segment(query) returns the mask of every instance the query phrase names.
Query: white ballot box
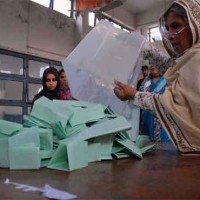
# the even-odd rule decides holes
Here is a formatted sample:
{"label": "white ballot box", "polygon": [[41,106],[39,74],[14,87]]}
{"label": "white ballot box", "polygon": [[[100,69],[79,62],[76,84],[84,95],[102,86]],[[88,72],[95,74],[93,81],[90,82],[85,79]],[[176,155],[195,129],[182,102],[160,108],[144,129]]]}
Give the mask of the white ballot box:
{"label": "white ballot box", "polygon": [[86,101],[108,105],[117,114],[125,116],[133,125],[130,135],[132,139],[138,134],[139,128],[139,108],[130,108],[127,102],[122,102],[113,94],[114,80],[119,80],[126,83],[135,85],[141,68],[141,52],[145,43],[145,38],[142,36],[134,32],[130,33],[114,27],[111,23],[104,20],[101,20],[84,38],[78,45],[62,63],[63,65],[69,81],[70,88],[74,97],[82,101]]}

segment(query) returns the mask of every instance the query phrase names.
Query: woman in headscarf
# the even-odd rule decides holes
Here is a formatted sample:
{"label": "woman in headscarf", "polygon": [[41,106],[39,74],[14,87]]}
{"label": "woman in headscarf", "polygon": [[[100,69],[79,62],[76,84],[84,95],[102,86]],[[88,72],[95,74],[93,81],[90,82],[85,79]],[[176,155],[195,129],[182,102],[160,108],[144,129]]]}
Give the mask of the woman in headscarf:
{"label": "woman in headscarf", "polygon": [[52,67],[45,69],[45,70],[43,74],[42,81],[43,88],[38,94],[37,93],[33,99],[32,104],[32,108],[33,106],[35,101],[43,96],[51,100],[55,99],[59,99],[60,80],[58,72],[56,68],[53,68]]}
{"label": "woman in headscarf", "polygon": [[143,109],[147,109],[152,111],[157,115],[171,140],[175,145],[180,153],[185,155],[192,154],[200,154],[200,122],[199,124],[200,116],[200,81],[200,0],[176,0],[160,19],[160,28],[164,45],[169,54],[173,59],[173,65],[169,67],[164,76],[166,79],[169,86],[165,90],[163,94],[154,94],[146,92],[137,92],[136,89],[118,81],[115,82],[116,86],[114,89],[116,96],[123,101],[128,100],[135,105],[139,106]]}
{"label": "woman in headscarf", "polygon": [[[153,141],[158,144],[160,143],[158,142],[169,142],[169,139],[161,125],[160,121],[153,113],[148,111],[149,110],[142,110],[141,115],[141,125],[140,123],[141,134],[148,135],[151,141]],[[158,67],[154,65],[153,64],[150,68],[150,73],[148,77],[144,80],[139,90],[139,91],[146,92],[150,92],[158,94],[162,94],[164,92],[166,85],[166,81],[162,74],[159,71]]]}
{"label": "woman in headscarf", "polygon": [[60,83],[60,100],[74,100],[76,99],[72,96],[68,81],[65,73],[64,69],[62,69],[59,71]]}

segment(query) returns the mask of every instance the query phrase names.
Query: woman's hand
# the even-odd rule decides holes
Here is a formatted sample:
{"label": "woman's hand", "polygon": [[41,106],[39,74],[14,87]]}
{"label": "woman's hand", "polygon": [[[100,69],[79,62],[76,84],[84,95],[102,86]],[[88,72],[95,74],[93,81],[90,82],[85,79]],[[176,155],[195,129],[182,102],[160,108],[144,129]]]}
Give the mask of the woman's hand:
{"label": "woman's hand", "polygon": [[115,82],[116,87],[113,89],[115,94],[120,100],[124,101],[133,99],[136,93],[137,92],[135,88],[131,87],[130,86],[119,81],[115,81],[114,84]]}

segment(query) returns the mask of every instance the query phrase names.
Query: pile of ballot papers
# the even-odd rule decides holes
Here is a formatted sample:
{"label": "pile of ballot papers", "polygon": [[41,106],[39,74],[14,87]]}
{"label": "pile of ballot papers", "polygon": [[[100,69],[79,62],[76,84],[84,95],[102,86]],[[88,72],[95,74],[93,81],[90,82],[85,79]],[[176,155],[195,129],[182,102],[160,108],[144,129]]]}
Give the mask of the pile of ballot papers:
{"label": "pile of ballot papers", "polygon": [[88,166],[88,163],[104,160],[110,160],[118,158],[133,157],[143,158],[143,154],[154,149],[155,145],[148,145],[149,140],[147,136],[138,136],[136,141],[131,141],[126,131],[130,129],[131,125],[123,116],[115,115],[110,108],[99,104],[91,103],[80,101],[68,101],[54,100],[52,101],[44,97],[42,97],[36,101],[30,114],[25,116],[23,125],[16,123],[3,120],[0,120],[0,167],[17,170],[28,169],[39,169],[43,167],[60,170],[70,171],[82,168]]}

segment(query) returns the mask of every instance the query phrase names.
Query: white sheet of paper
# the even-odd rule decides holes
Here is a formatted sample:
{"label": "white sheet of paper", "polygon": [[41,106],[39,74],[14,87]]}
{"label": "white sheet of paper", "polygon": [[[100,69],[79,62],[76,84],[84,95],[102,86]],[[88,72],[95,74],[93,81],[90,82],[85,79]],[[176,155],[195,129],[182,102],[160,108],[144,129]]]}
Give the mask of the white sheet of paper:
{"label": "white sheet of paper", "polygon": [[42,193],[42,195],[50,199],[61,200],[68,200],[77,198],[77,196],[61,190],[56,189],[47,184],[42,188],[37,187],[24,184],[16,183],[17,182],[12,182],[7,178],[4,182],[4,184],[9,184],[14,185],[16,189],[20,189],[25,192],[27,192],[29,191]]}

